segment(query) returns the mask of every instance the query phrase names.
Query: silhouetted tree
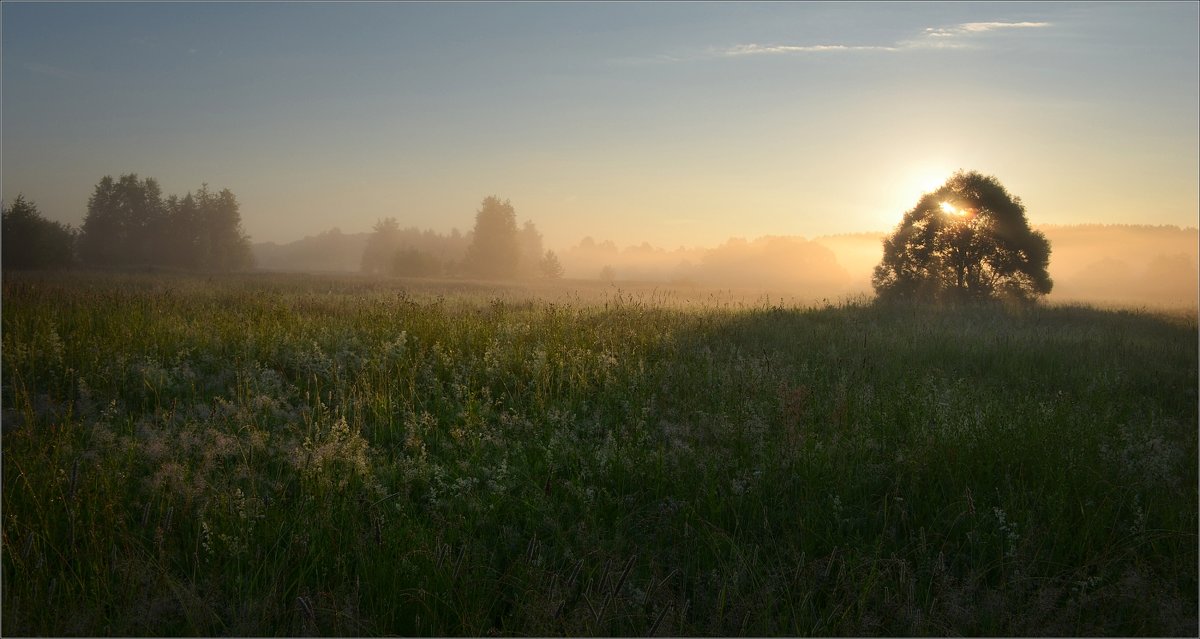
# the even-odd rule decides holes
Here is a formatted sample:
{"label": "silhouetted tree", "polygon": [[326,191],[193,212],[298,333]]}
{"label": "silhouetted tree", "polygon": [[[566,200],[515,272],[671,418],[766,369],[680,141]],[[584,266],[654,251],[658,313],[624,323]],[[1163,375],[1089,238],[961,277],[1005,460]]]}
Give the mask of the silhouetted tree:
{"label": "silhouetted tree", "polygon": [[242,231],[240,217],[240,206],[234,194],[227,188],[213,195],[208,191],[207,184],[203,184],[195,197],[199,211],[197,243],[201,266],[210,270],[232,271],[250,268],[254,263],[249,237]]}
{"label": "silhouetted tree", "polygon": [[124,174],[117,181],[106,175],[96,186],[88,203],[88,210],[83,223],[79,246],[82,259],[91,265],[125,265],[154,263],[161,254],[156,245],[155,236],[162,231],[164,206],[159,185],[153,178],[139,180],[137,174]]}
{"label": "silhouetted tree", "polygon": [[388,272],[393,268],[392,260],[399,246],[400,234],[399,222],[393,217],[388,217],[377,221],[368,239],[362,255],[361,270],[366,273],[375,274]]}
{"label": "silhouetted tree", "polygon": [[539,269],[541,276],[547,279],[560,279],[564,273],[564,268],[556,253],[552,250],[547,250],[539,263]]}
{"label": "silhouetted tree", "polygon": [[923,300],[1009,298],[1031,300],[1051,292],[1052,282],[1047,272],[1051,246],[1044,235],[1030,228],[1020,199],[1011,196],[995,178],[978,172],[956,172],[941,188],[924,195],[913,209],[907,212],[893,234],[883,241],[883,258],[874,271],[872,282],[880,299],[918,299]]}
{"label": "silhouetted tree", "polygon": [[124,175],[117,183],[118,194],[127,216],[128,244],[127,249],[128,263],[141,264],[163,264],[166,260],[165,246],[162,241],[167,233],[164,202],[160,186],[154,178],[146,178],[139,182],[136,174]]}
{"label": "silhouetted tree", "polygon": [[499,279],[516,277],[520,256],[520,249],[515,212],[510,202],[506,200],[502,202],[494,196],[489,196],[483,200],[481,207],[477,213],[472,241],[463,262],[463,271],[469,276]]}
{"label": "silhouetted tree", "polygon": [[74,262],[75,232],[67,225],[48,220],[41,215],[35,203],[25,199],[23,195],[18,195],[10,205],[0,210],[0,231],[3,268],[37,268],[70,266]]}

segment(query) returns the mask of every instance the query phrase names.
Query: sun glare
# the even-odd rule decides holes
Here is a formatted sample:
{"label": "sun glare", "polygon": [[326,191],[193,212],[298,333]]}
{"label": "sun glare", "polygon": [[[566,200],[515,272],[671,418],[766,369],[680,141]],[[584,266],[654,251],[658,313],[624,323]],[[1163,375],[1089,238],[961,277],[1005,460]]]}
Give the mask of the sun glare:
{"label": "sun glare", "polygon": [[966,216],[969,212],[958,208],[948,202],[943,201],[939,205],[945,213],[961,217]]}

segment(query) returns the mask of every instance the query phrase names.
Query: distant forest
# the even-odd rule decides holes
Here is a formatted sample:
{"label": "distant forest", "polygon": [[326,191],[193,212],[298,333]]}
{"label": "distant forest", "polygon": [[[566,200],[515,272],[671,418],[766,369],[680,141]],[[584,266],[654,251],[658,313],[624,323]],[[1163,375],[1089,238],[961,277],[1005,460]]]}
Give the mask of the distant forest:
{"label": "distant forest", "polygon": [[81,228],[77,229],[44,218],[35,203],[20,195],[3,208],[3,268],[37,268],[83,266],[128,268],[159,267],[211,271],[238,271],[254,267],[254,258],[249,238],[242,230],[239,204],[234,194],[227,189],[212,193],[205,183],[194,193],[164,196],[155,178],[139,179],[138,174],[126,174],[117,179],[105,175],[94,187]]}
{"label": "distant forest", "polygon": [[[586,237],[557,254],[565,277],[576,279],[652,282],[662,282],[671,285],[769,289],[807,295],[815,298],[870,293],[870,270],[881,260],[883,232],[842,234],[816,237],[771,236],[748,240],[734,237],[719,246],[666,249],[645,244],[620,247],[613,242]],[[1084,225],[1035,225],[1051,242],[1050,272],[1056,284],[1048,299],[1096,302],[1118,301],[1135,304],[1196,306],[1198,283],[1198,229],[1169,226],[1088,224]],[[347,233],[334,229],[290,243],[262,243],[252,246],[259,268],[277,271],[347,272],[362,270],[372,232]],[[392,240],[399,249],[421,253],[440,261],[443,277],[461,274],[454,268],[465,256],[474,234],[453,230],[447,234],[398,225]],[[522,231],[532,238],[536,228],[528,221]]]}

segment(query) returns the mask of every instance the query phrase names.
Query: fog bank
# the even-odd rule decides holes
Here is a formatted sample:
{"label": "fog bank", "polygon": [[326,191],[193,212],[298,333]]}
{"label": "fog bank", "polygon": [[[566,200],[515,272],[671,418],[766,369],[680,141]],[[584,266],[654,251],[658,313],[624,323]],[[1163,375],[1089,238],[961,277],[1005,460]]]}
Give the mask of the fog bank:
{"label": "fog bank", "polygon": [[[808,299],[834,298],[871,292],[870,276],[881,256],[884,233],[857,233],[806,238],[795,236],[768,236],[752,239],[732,238],[716,247],[659,248],[649,244],[621,247],[610,241],[587,238],[559,252],[567,280],[610,280],[616,282],[658,282],[685,286],[716,287],[771,292]],[[1113,225],[1042,226],[1034,226],[1045,234],[1052,248],[1049,270],[1055,286],[1047,301],[1162,307],[1196,307],[1200,268],[1198,249],[1200,234],[1197,229],[1169,226]],[[275,271],[342,272],[359,270],[369,233],[344,233],[334,230],[287,244],[266,243],[253,245],[260,269]]]}

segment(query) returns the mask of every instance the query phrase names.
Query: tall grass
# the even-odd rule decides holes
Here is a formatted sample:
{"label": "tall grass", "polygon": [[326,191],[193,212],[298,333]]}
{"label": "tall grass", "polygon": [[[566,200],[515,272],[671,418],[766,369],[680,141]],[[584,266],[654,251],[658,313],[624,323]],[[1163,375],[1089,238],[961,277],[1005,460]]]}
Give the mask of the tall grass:
{"label": "tall grass", "polygon": [[193,634],[680,635],[1045,634],[1196,635],[1197,629],[1197,320],[1086,308],[880,307],[862,303],[806,308],[659,292],[629,295],[448,287],[294,276],[5,275],[3,286],[3,633],[8,634]]}

